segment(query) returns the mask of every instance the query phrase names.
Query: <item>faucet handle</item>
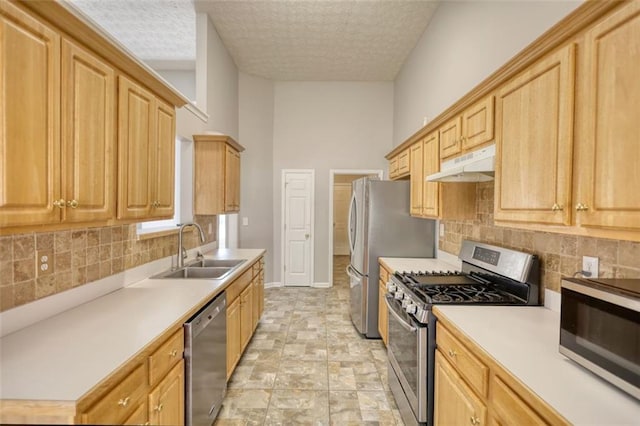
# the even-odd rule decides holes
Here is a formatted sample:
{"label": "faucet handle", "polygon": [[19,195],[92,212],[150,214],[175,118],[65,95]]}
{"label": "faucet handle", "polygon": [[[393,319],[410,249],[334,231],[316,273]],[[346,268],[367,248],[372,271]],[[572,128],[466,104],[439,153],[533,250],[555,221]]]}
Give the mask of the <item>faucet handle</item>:
{"label": "faucet handle", "polygon": [[196,259],[199,260],[203,260],[204,258],[204,256],[199,250],[196,255]]}

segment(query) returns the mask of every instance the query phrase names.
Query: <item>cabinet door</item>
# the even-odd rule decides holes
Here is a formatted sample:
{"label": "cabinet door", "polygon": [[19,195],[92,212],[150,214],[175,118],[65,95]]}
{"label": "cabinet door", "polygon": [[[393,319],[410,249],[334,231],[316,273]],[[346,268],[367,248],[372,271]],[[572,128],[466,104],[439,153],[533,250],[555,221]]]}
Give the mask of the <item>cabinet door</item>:
{"label": "cabinet door", "polygon": [[259,275],[255,275],[253,279],[252,284],[253,290],[252,313],[252,333],[256,328],[259,320],[260,314],[259,310],[260,308],[260,304],[259,300],[260,296],[259,281]]}
{"label": "cabinet door", "polygon": [[259,287],[259,306],[258,310],[259,314],[260,319],[264,311],[264,284],[265,286],[264,277],[264,270],[262,269],[260,270]]}
{"label": "cabinet door", "polygon": [[437,350],[435,359],[434,418],[435,425],[460,425],[465,424],[486,425],[487,411],[486,406],[475,395],[449,363],[445,360],[439,350]]}
{"label": "cabinet door", "polygon": [[406,175],[410,173],[410,149],[406,149],[398,155],[398,176],[402,176]]}
{"label": "cabinet door", "polygon": [[422,209],[423,199],[422,201],[424,176],[423,169],[423,142],[419,141],[413,145],[410,149],[411,166],[410,169],[410,214],[413,216],[421,216],[423,212]]}
{"label": "cabinet door", "polygon": [[423,141],[423,172],[422,179],[423,183],[422,204],[422,216],[437,218],[439,215],[439,196],[440,184],[437,182],[426,182],[426,177],[432,174],[439,172],[440,168],[439,143],[439,136],[438,132],[433,132],[426,137]]}
{"label": "cabinet door", "polygon": [[175,112],[173,107],[158,100],[156,111],[156,130],[155,135],[156,149],[156,159],[153,172],[154,180],[152,181],[153,189],[151,216],[155,218],[171,218],[174,213],[175,164]]}
{"label": "cabinet door", "polygon": [[227,380],[229,379],[240,357],[241,351],[240,303],[240,299],[238,296],[233,302],[228,305],[226,313],[227,327]]}
{"label": "cabinet door", "polygon": [[456,117],[443,125],[439,130],[440,152],[440,158],[446,158],[452,156],[461,152],[462,124],[462,117]]}
{"label": "cabinet door", "polygon": [[398,173],[398,160],[397,156],[389,160],[389,177],[390,179],[394,179],[397,177]]}
{"label": "cabinet door", "polygon": [[106,221],[114,216],[115,208],[115,157],[116,153],[115,138],[115,76],[112,68],[92,54],[68,40],[63,40],[62,49],[62,164],[64,189],[63,193],[67,203],[63,220],[75,222],[88,221]]}
{"label": "cabinet door", "polygon": [[569,224],[571,217],[570,210],[572,151],[573,143],[574,71],[574,45],[569,45],[542,59],[502,88],[497,98],[495,206],[494,220],[551,224]]}
{"label": "cabinet door", "polygon": [[640,146],[637,139],[640,132],[640,81],[638,77],[638,67],[640,63],[640,2],[632,2],[590,30],[585,37],[585,53],[588,66],[585,72],[587,101],[584,106],[585,116],[584,138],[581,142],[581,152],[584,156],[576,170],[580,183],[575,203],[586,205],[586,210],[576,211],[576,223],[586,226],[621,228],[639,230],[640,226]]}
{"label": "cabinet door", "polygon": [[240,156],[239,152],[228,146],[226,146],[225,157],[225,212],[235,212],[239,211],[240,175]]}
{"label": "cabinet door", "polygon": [[385,302],[386,284],[383,280],[379,280],[379,303],[378,310],[379,314],[378,319],[378,327],[383,343],[387,346],[388,336],[388,309]]}
{"label": "cabinet door", "polygon": [[134,411],[123,423],[123,425],[141,425],[148,424],[148,411],[146,398],[139,401],[137,408]]}
{"label": "cabinet door", "polygon": [[492,95],[465,110],[462,117],[462,150],[467,150],[490,141],[494,139],[494,96]]}
{"label": "cabinet door", "polygon": [[240,323],[241,333],[240,331],[241,339],[241,351],[244,351],[251,338],[253,330],[252,318],[253,312],[253,286],[249,285],[240,295]]}
{"label": "cabinet door", "polygon": [[59,82],[60,64],[60,38],[54,31],[13,4],[3,0],[0,4],[0,121],[0,201],[0,227],[57,223],[61,217],[61,210],[53,204],[61,198],[60,157],[60,86]]}
{"label": "cabinet door", "polygon": [[184,403],[185,388],[184,375],[184,360],[181,360],[167,375],[149,395],[149,423],[155,425],[184,425],[185,412]]}

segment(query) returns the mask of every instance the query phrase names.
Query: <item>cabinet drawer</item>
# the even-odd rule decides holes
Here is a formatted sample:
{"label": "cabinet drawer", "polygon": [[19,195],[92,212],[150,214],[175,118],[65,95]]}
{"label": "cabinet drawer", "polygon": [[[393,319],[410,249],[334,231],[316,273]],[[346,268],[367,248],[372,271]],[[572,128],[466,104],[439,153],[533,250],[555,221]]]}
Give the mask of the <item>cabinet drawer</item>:
{"label": "cabinet drawer", "polygon": [[227,287],[226,292],[226,297],[227,305],[234,301],[243,290],[250,284],[252,280],[253,272],[252,267],[246,271],[232,283]]}
{"label": "cabinet drawer", "polygon": [[132,415],[134,411],[139,408],[140,401],[146,397],[146,372],[143,364],[140,364],[123,380],[118,384],[91,408],[87,412],[84,417],[85,423],[92,424],[119,424]]}
{"label": "cabinet drawer", "polygon": [[487,397],[489,368],[485,365],[475,356],[456,338],[444,327],[439,323],[436,324],[436,331],[437,347],[451,364],[458,370],[461,375],[478,394]]}
{"label": "cabinet drawer", "polygon": [[405,151],[401,152],[398,156],[398,174],[401,176],[409,174],[410,170],[410,150],[408,147]]}
{"label": "cabinet drawer", "polygon": [[153,386],[162,379],[171,368],[175,364],[183,357],[184,347],[184,330],[181,328],[174,334],[149,357],[149,377],[150,385]]}

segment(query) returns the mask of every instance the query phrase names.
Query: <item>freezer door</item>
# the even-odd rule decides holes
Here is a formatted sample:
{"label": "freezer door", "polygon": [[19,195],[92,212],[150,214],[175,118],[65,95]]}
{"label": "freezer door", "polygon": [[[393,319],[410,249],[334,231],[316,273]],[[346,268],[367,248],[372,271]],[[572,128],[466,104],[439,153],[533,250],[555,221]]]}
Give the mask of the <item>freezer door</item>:
{"label": "freezer door", "polygon": [[367,283],[366,278],[360,274],[350,265],[347,268],[347,273],[350,279],[350,300],[351,310],[350,308],[352,322],[358,331],[364,335],[367,331],[367,322],[366,318],[367,310],[367,296],[366,298]]}

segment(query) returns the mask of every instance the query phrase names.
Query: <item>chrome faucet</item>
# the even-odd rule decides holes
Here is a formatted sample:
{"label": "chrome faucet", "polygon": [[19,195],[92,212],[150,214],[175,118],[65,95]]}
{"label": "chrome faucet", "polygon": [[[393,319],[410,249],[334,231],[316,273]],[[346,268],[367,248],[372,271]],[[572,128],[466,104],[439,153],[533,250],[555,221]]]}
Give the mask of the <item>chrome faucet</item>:
{"label": "chrome faucet", "polygon": [[184,260],[186,257],[186,251],[183,245],[183,231],[185,227],[193,226],[197,228],[199,232],[200,236],[200,240],[203,244],[205,242],[205,238],[204,233],[200,225],[196,223],[185,223],[180,226],[178,237],[178,243],[177,264],[177,268],[179,269],[184,267]]}

